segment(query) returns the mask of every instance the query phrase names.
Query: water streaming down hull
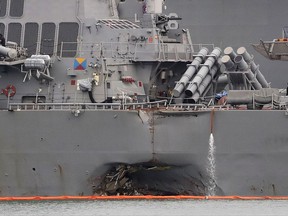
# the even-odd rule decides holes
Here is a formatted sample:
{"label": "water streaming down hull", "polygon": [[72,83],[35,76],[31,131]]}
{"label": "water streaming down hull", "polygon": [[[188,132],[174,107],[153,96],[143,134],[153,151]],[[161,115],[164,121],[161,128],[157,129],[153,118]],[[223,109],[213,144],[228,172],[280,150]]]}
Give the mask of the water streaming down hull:
{"label": "water streaming down hull", "polygon": [[207,156],[208,161],[207,166],[207,170],[209,178],[208,191],[208,196],[215,196],[216,194],[216,189],[217,185],[216,178],[216,167],[215,154],[215,150],[214,137],[212,132],[210,135],[209,141],[209,145],[208,158]]}

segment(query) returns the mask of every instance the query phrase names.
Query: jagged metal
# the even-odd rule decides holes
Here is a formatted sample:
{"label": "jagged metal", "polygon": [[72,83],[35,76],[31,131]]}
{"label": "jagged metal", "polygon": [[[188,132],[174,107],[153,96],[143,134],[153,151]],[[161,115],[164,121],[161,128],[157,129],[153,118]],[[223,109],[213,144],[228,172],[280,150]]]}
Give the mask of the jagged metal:
{"label": "jagged metal", "polygon": [[173,95],[176,97],[180,97],[180,96],[187,84],[193,76],[198,69],[203,60],[208,53],[209,51],[206,47],[202,48],[189,66],[188,68],[179,81],[173,90]]}

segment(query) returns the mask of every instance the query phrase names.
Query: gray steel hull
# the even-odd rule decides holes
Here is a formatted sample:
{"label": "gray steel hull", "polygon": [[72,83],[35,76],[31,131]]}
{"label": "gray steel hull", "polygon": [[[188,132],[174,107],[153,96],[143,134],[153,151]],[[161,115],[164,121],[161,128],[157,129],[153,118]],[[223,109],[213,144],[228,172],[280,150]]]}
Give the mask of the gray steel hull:
{"label": "gray steel hull", "polygon": [[[285,111],[266,111],[228,110],[216,111],[211,122],[211,111],[172,113],[150,112],[142,118],[137,111],[84,111],[77,117],[69,111],[29,111],[0,111],[0,196],[61,195],[91,195],[94,187],[101,179],[102,174],[114,163],[138,163],[153,160],[164,163],[185,166],[183,175],[188,173],[196,177],[207,175],[207,165],[208,145],[212,122],[216,149],[216,183],[225,195],[288,195],[288,168],[286,164],[288,160],[288,137],[287,132],[288,120]],[[270,1],[266,0],[220,0],[183,0],[179,1],[167,0],[167,14],[174,12],[183,18],[183,30],[190,29],[193,43],[212,43],[222,48],[229,46],[238,47],[257,42],[260,38],[267,39],[278,37],[278,32],[287,22],[287,0]],[[97,42],[89,32],[92,19],[112,18],[110,8],[102,6],[111,1],[72,1],[68,3],[64,0],[57,2],[51,0],[49,7],[54,8],[53,15],[38,1],[25,1],[25,14],[18,18],[3,16],[2,21],[6,26],[15,22],[24,27],[25,23],[34,23],[36,16],[40,30],[43,23],[73,22],[78,22],[79,16],[89,23],[83,25],[82,31],[86,37],[84,42]],[[74,58],[58,58],[53,66],[55,78],[55,97],[52,102],[65,102],[64,98],[74,103],[74,94],[69,95],[76,86],[70,86],[70,79],[67,74],[73,66]],[[42,88],[42,93],[49,91],[45,87],[32,78],[26,86],[23,82],[23,74],[12,70],[8,72],[1,68],[1,89],[12,83],[18,87],[14,102],[21,101],[21,96],[33,96]],[[285,89],[288,76],[286,72],[287,63],[271,63],[256,53],[255,58],[262,65],[261,69],[273,85]],[[143,9],[136,0],[125,1],[134,3],[134,7],[123,7],[119,17],[135,20],[135,7],[141,14]],[[23,44],[24,40],[24,31],[18,35],[6,31],[7,41],[15,37]],[[140,70],[139,80],[151,80],[146,70]],[[1,95],[0,107],[6,107],[6,96]],[[80,95],[78,102],[87,103],[89,97]],[[30,84],[35,86],[32,92],[27,90]],[[35,41],[43,39],[38,32]],[[48,37],[43,40],[54,41]],[[94,23],[92,30],[96,31]],[[75,10],[78,6],[79,14]]]}
{"label": "gray steel hull", "polygon": [[[15,112],[1,111],[0,116],[1,121],[0,128],[0,192],[0,196],[43,195],[92,195],[92,188],[97,182],[102,174],[114,163],[136,163],[149,161],[153,159],[167,164],[184,165],[188,167],[185,172],[197,173],[197,175],[205,175],[207,167],[208,144],[211,125],[211,111],[183,114],[175,113],[169,114],[149,113],[149,121],[143,122],[136,111],[87,111],[76,117],[69,111],[25,111]],[[285,111],[241,111],[223,110],[216,111],[213,122],[216,151],[216,173],[217,183],[225,195],[287,195],[288,166],[286,166],[288,150],[288,137],[287,132],[288,120]]]}

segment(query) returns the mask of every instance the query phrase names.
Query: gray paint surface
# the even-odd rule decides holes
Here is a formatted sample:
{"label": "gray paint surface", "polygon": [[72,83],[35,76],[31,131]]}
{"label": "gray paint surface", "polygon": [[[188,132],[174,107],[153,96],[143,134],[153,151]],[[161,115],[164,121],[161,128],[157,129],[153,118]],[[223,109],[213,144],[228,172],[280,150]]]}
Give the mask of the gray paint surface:
{"label": "gray paint surface", "polygon": [[0,13],[0,17],[4,17],[6,15],[7,1],[8,0],[1,0],[0,3],[0,9],[1,7]]}
{"label": "gray paint surface", "polygon": [[16,44],[20,44],[20,40],[22,28],[22,25],[19,23],[10,23],[8,27],[8,38],[7,36],[8,41],[12,41],[18,43]]}
{"label": "gray paint surface", "polygon": [[46,55],[52,55],[54,51],[55,35],[55,30],[56,26],[55,23],[43,23],[42,26],[41,44],[41,46],[40,53]]}
{"label": "gray paint surface", "polygon": [[[148,125],[144,125],[136,112],[110,111],[88,111],[76,117],[69,112],[61,111],[13,112],[8,114],[3,110],[0,114],[2,120],[6,122],[5,126],[1,125],[1,141],[0,162],[1,174],[0,183],[2,196],[9,195],[60,195],[91,194],[91,189],[103,172],[111,165],[111,161],[121,163],[136,163],[155,159],[168,164],[191,167],[191,173],[205,174],[206,170],[211,112],[199,112],[192,115],[172,115],[154,114],[154,134],[150,132]],[[225,195],[287,195],[286,183],[288,176],[286,163],[288,150],[287,143],[288,137],[286,131],[288,124],[284,111],[215,111],[214,132],[216,151],[216,171],[217,183]],[[29,127],[24,130],[22,125],[15,125],[14,122],[29,122]],[[281,127],[274,131],[275,125],[265,123],[276,120]],[[117,132],[111,136],[112,130]],[[150,139],[154,140],[152,145]]]}
{"label": "gray paint surface", "polygon": [[5,25],[2,23],[0,23],[0,32],[3,36],[4,35],[5,29]]}
{"label": "gray paint surface", "polygon": [[[64,52],[63,53],[63,57],[73,57],[76,55],[77,45],[77,43],[76,45],[79,30],[79,26],[78,23],[60,23],[59,25],[59,29],[58,44],[60,45],[63,42],[72,42],[69,44],[64,44],[62,48],[66,51]],[[60,50],[61,46],[59,46],[58,47],[58,52],[60,52]]]}
{"label": "gray paint surface", "polygon": [[21,17],[23,15],[24,5],[24,0],[11,0],[10,3],[10,11],[9,15],[12,17]]}
{"label": "gray paint surface", "polygon": [[[196,175],[205,175],[207,167],[208,142],[211,130],[211,114],[210,110],[189,113],[183,110],[179,113],[166,114],[149,111],[146,122],[142,120],[137,111],[93,111],[85,110],[76,117],[71,111],[36,111],[26,110],[10,112],[3,110],[0,114],[0,196],[41,195],[87,195],[92,193],[92,187],[99,182],[100,176],[114,163],[135,163],[144,162],[154,159],[164,163],[186,166]],[[220,110],[215,112],[214,126],[216,169],[217,183],[225,195],[288,195],[288,190],[286,186],[288,170],[286,166],[288,137],[286,131],[288,121],[284,111],[264,110],[244,111]],[[106,41],[107,49],[112,45],[107,42],[114,42],[113,50],[107,50],[107,66],[111,71],[111,85],[116,85],[119,78],[119,65],[128,66],[121,69],[124,75],[133,76],[137,80],[142,80],[146,85],[157,76],[157,64],[153,55],[158,47],[149,47],[144,43],[140,43],[141,51],[151,51],[151,55],[139,54],[146,62],[132,64],[126,57],[127,46],[118,46],[117,39],[129,39],[131,30],[123,29],[112,31],[109,25],[96,28],[96,20],[104,18],[117,18],[118,14],[114,13],[104,0],[69,1],[65,0],[45,0],[52,10],[43,7],[43,2],[38,0],[25,1],[23,17],[19,19],[8,17],[1,20],[6,26],[18,24],[8,30],[8,39],[27,44],[35,41],[37,29],[31,26],[25,30],[34,36],[25,41],[20,34],[21,30],[18,26],[33,22],[39,25],[40,50],[42,54],[52,54],[54,44],[69,34],[67,30],[71,26],[66,26],[58,32],[58,27],[63,23],[79,23],[79,41],[83,31],[84,42],[93,43],[80,47],[87,50],[78,54],[86,56],[88,62],[104,64],[104,60],[98,63],[95,57],[100,55],[96,42]],[[273,1],[199,0],[167,0],[167,12],[174,12],[184,19],[179,30],[172,31],[174,35],[184,28],[190,28],[193,43],[212,43],[222,48],[232,46],[236,49],[261,39],[278,37],[282,26],[285,25],[287,13],[284,0]],[[4,87],[12,83],[17,87],[17,93],[11,102],[21,102],[23,96],[47,96],[46,101],[53,103],[77,102],[82,103],[90,102],[86,92],[77,91],[77,85],[71,85],[71,80],[76,79],[67,73],[73,68],[74,58],[57,58],[50,73],[56,80],[52,83],[42,83],[33,78],[23,83],[24,74],[13,67],[1,73],[0,85]],[[255,63],[261,63],[261,70],[268,80],[272,80],[272,86],[283,87],[288,75],[282,72],[286,69],[285,63],[272,63],[255,53]],[[132,9],[137,7],[136,13],[141,16],[141,2],[128,0],[118,5],[120,17],[133,20],[135,13]],[[179,80],[186,69],[186,61],[173,69],[173,63],[163,63],[163,67],[172,68],[175,73],[174,80]],[[75,72],[78,79],[86,78],[96,72],[103,72],[93,68]],[[94,92],[102,94],[105,76],[99,78],[101,82]],[[6,110],[7,100],[6,95],[0,95],[0,106]],[[135,37],[147,34],[147,29],[138,29],[133,32]],[[77,25],[69,39],[75,42],[78,29]],[[129,2],[132,7],[124,7]]]}
{"label": "gray paint surface", "polygon": [[36,53],[38,37],[39,25],[36,23],[26,23],[25,26],[24,44],[25,45],[23,46],[28,48],[29,55]]}

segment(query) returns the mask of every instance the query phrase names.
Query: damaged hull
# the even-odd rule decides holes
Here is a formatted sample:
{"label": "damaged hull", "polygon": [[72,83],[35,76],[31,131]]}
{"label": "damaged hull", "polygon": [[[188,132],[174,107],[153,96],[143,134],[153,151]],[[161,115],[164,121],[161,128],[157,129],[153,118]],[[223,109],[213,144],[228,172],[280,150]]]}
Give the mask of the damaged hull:
{"label": "damaged hull", "polygon": [[[287,147],[288,137],[286,129],[288,125],[287,118],[284,111],[247,111],[223,110],[216,112],[211,122],[211,111],[182,114],[172,112],[166,113],[155,111],[142,114],[147,115],[146,122],[137,111],[87,111],[82,113],[77,117],[66,111],[16,111],[12,112],[0,111],[0,120],[6,124],[0,124],[1,135],[0,166],[1,171],[0,180],[0,196],[58,195],[91,195],[94,187],[101,181],[101,177],[113,164],[118,163],[132,164],[150,161],[158,161],[162,163],[185,167],[182,174],[207,182],[207,165],[208,145],[212,121],[216,150],[215,156],[216,162],[216,182],[224,195],[288,195],[286,184],[288,176],[288,169],[286,165],[288,149]],[[28,128],[15,122],[30,122]],[[265,124],[272,121],[277,122],[277,125]]]}
{"label": "damaged hull", "polygon": [[[149,180],[145,172],[135,175],[138,181],[151,182],[151,187],[156,184],[168,193],[172,184],[175,194],[204,195],[211,179],[217,186],[216,195],[288,195],[287,181],[288,177],[287,158],[288,149],[287,114],[284,110],[215,110],[214,114],[209,108],[217,93],[226,90],[226,81],[217,83],[207,69],[215,66],[222,74],[219,47],[233,46],[233,50],[256,41],[263,36],[272,38],[279,28],[287,24],[287,0],[270,1],[226,0],[166,0],[167,7],[161,9],[163,1],[108,0],[42,0],[16,1],[1,1],[0,31],[9,43],[10,49],[17,51],[17,58],[8,53],[6,48],[0,46],[0,121],[0,196],[19,196],[92,195],[110,170],[121,165],[129,166],[142,165],[148,162],[157,168],[159,164],[178,168],[151,175],[158,179]],[[171,101],[175,84],[183,77],[187,85],[193,84],[190,91],[198,95],[202,88],[201,101],[192,109],[176,111],[171,108],[185,102],[183,94]],[[275,65],[256,54],[253,59],[261,64],[265,75],[269,75],[274,86],[285,88],[288,75],[281,72],[286,70],[287,65]],[[211,133],[213,133],[215,151],[213,157],[216,168],[210,176],[208,164]],[[188,71],[201,46],[209,48],[196,62],[198,66],[207,66],[206,70]],[[277,101],[278,108],[287,109],[287,98],[282,91],[283,104]],[[236,87],[245,87],[246,80],[240,79],[234,83]],[[252,102],[243,105],[252,108]],[[129,180],[121,178],[123,185]],[[156,1],[159,7],[152,7]],[[219,51],[213,53],[214,48]]]}

